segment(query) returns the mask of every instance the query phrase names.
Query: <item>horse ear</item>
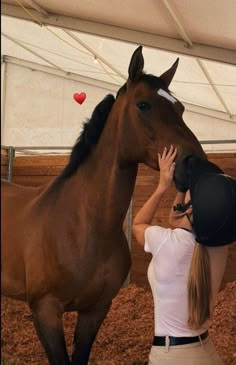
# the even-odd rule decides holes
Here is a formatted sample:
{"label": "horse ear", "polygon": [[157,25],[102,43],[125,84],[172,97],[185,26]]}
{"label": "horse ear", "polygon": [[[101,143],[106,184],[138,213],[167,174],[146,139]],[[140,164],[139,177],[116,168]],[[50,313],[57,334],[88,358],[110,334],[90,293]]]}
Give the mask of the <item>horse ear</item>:
{"label": "horse ear", "polygon": [[177,58],[177,59],[170,69],[163,73],[160,77],[160,79],[162,79],[165,83],[166,87],[168,88],[174,76],[179,62],[179,58]]}
{"label": "horse ear", "polygon": [[138,80],[141,75],[143,71],[144,63],[144,59],[142,53],[142,46],[139,46],[134,52],[131,58],[131,59],[128,71],[129,77],[130,80],[133,81]]}

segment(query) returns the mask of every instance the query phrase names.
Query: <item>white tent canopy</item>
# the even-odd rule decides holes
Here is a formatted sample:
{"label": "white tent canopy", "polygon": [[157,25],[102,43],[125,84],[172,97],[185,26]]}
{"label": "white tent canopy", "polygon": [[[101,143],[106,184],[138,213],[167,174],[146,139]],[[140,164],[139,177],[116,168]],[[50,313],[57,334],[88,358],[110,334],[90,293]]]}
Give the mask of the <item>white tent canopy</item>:
{"label": "white tent canopy", "polygon": [[[2,85],[4,91],[3,144],[48,146],[52,145],[72,145],[78,134],[78,130],[85,118],[90,116],[95,105],[109,92],[116,92],[127,78],[127,71],[131,55],[138,44],[144,45],[145,70],[158,76],[171,66],[178,56],[180,60],[178,69],[170,88],[176,97],[185,104],[186,110],[184,119],[200,140],[222,140],[229,141],[236,138],[236,105],[235,101],[236,87],[236,47],[235,24],[236,4],[235,0],[202,0],[198,1],[178,0],[161,0],[153,2],[152,0],[75,1],[36,0],[3,0],[2,5],[2,47],[3,63],[7,69],[3,70],[3,76],[7,74]],[[236,143],[206,144],[207,150],[235,150]],[[87,91],[87,98],[82,107],[73,101],[73,92]],[[21,103],[16,103],[19,93],[21,93]],[[37,76],[32,74],[32,70],[37,70]],[[41,138],[47,134],[49,138]],[[61,104],[63,98],[63,111]]]}

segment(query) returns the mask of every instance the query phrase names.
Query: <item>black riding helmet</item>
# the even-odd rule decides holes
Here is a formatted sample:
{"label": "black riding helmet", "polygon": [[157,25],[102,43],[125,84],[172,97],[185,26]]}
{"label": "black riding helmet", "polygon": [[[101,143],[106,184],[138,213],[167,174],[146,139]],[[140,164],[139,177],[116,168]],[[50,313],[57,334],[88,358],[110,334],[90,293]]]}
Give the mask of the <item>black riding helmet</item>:
{"label": "black riding helmet", "polygon": [[236,241],[236,179],[227,175],[216,165],[206,160],[196,159],[192,165],[192,170],[190,178],[190,193],[193,210],[193,219],[194,229],[196,236],[196,241],[207,246],[223,246]]}

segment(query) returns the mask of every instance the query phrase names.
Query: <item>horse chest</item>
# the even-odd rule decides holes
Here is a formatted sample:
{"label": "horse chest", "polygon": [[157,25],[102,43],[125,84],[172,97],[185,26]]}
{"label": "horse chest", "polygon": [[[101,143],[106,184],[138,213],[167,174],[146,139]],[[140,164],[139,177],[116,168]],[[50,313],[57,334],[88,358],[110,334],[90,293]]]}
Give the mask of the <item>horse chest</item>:
{"label": "horse chest", "polygon": [[84,281],[82,285],[78,280],[78,287],[73,289],[73,299],[66,303],[65,307],[65,311],[79,311],[91,306],[94,303],[101,297],[104,289],[106,285],[104,278],[104,274],[101,272],[97,272],[92,275],[88,276]]}
{"label": "horse chest", "polygon": [[75,284],[77,288],[73,288],[73,292],[77,294],[70,303],[67,304],[67,310],[80,310],[89,305],[91,305],[104,295],[111,300],[117,293],[127,276],[131,264],[130,253],[126,241],[121,240],[120,242],[116,244],[110,254],[105,257],[103,256],[95,258],[93,257],[91,261],[89,257],[83,261],[83,265],[80,266],[80,270],[77,274]]}

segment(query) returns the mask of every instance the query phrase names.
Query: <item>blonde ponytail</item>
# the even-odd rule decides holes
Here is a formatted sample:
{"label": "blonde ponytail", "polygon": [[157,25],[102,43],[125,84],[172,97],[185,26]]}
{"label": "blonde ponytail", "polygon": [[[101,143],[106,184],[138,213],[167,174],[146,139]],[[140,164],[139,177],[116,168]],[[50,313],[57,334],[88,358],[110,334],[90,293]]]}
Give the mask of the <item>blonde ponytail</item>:
{"label": "blonde ponytail", "polygon": [[211,277],[210,262],[208,253],[207,248],[200,244],[196,242],[194,249],[190,267],[189,275],[188,280],[188,309],[189,313],[188,322],[189,327],[195,330],[199,329],[206,321],[210,317],[211,307],[211,298],[212,294],[211,281]]}

